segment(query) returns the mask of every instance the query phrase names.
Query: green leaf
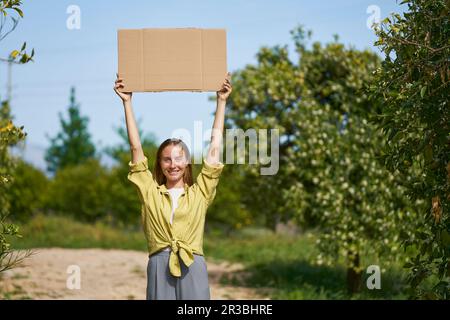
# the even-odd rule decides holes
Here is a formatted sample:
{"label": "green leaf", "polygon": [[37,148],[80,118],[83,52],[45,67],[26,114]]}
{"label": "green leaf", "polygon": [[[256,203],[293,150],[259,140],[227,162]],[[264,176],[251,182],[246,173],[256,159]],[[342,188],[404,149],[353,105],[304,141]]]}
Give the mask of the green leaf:
{"label": "green leaf", "polygon": [[447,230],[443,230],[441,236],[443,245],[446,246],[450,246],[450,235],[448,231]]}
{"label": "green leaf", "polygon": [[427,88],[427,86],[423,86],[421,89],[420,94],[420,95],[422,99],[425,95]]}
{"label": "green leaf", "polygon": [[429,163],[432,161],[433,157],[433,149],[431,145],[432,144],[427,144],[424,151],[424,157],[426,162]]}

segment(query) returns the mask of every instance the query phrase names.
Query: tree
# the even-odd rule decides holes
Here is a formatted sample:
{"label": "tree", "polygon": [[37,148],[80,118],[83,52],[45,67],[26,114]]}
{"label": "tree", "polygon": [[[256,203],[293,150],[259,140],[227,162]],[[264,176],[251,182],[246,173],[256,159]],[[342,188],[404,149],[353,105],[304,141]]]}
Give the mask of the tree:
{"label": "tree", "polygon": [[26,134],[23,130],[23,126],[19,128],[13,124],[8,101],[3,101],[0,110],[0,198],[0,273],[16,266],[29,254],[19,255],[11,248],[8,237],[21,237],[18,226],[12,223],[7,220],[11,212],[11,206],[8,194],[11,184],[14,180],[15,166],[15,159],[10,156],[8,147],[16,144],[25,138]]}
{"label": "tree", "polygon": [[[240,166],[239,170],[245,184],[240,192],[242,205],[250,211],[252,216],[261,218],[266,227],[275,230],[277,223],[290,220],[294,215],[292,210],[286,206],[284,195],[286,186],[294,184],[296,179],[287,173],[287,153],[292,144],[292,138],[296,134],[291,117],[296,107],[296,102],[301,94],[302,86],[299,85],[296,75],[296,67],[288,58],[287,47],[276,46],[272,48],[264,47],[257,53],[258,65],[248,65],[233,75],[233,85],[239,94],[230,96],[226,113],[226,129],[238,128],[246,131],[250,129],[278,129],[280,134],[279,157],[279,170],[276,175],[260,175],[261,165],[255,164]],[[251,192],[247,189],[250,184]]]}
{"label": "tree", "polygon": [[46,194],[45,207],[54,213],[69,215],[80,221],[87,222],[94,222],[100,219],[107,217],[110,205],[109,200],[109,192],[110,186],[106,169],[101,166],[98,159],[94,158],[90,158],[79,164],[73,165],[69,165],[57,171],[50,185]]}
{"label": "tree", "polygon": [[15,214],[10,217],[14,221],[26,222],[38,212],[44,210],[43,201],[48,189],[49,181],[42,171],[27,163],[21,159],[16,160],[17,165],[14,180],[9,190],[8,194],[10,201],[10,211]]}
{"label": "tree", "polygon": [[80,164],[91,158],[95,157],[95,147],[91,141],[91,138],[87,128],[89,118],[81,116],[78,103],[76,103],[75,94],[75,88],[71,88],[70,100],[70,104],[68,109],[69,117],[67,121],[64,120],[61,114],[59,114],[62,132],[59,132],[55,138],[50,138],[51,145],[46,152],[45,160],[47,161],[48,171],[54,173],[59,169],[63,168],[69,165],[73,165]]}
{"label": "tree", "polygon": [[[261,181],[274,182],[261,185],[251,196],[273,200],[278,207],[268,206],[269,215],[279,214],[285,218],[294,217],[303,225],[315,227],[319,232],[318,247],[321,253],[316,262],[330,264],[344,258],[347,268],[347,283],[350,294],[356,292],[361,288],[362,259],[370,252],[392,258],[399,257],[399,232],[409,233],[409,226],[403,222],[413,220],[413,215],[408,211],[409,203],[402,198],[402,188],[393,187],[396,179],[378,161],[382,140],[368,120],[369,116],[378,109],[378,105],[370,102],[364,90],[379,62],[377,55],[367,50],[361,51],[346,47],[335,38],[334,42],[323,45],[317,42],[308,47],[307,43],[311,38],[311,32],[307,33],[300,27],[291,31],[299,58],[298,65],[288,59],[287,47],[262,48],[258,53],[258,64],[248,66],[234,75],[233,83],[239,95],[231,96],[229,118],[232,124],[246,128],[278,128],[280,132],[280,172],[269,178],[258,177]],[[248,206],[254,210],[255,206]]]}
{"label": "tree", "polygon": [[248,183],[245,179],[245,171],[236,166],[230,166],[226,165],[221,175],[217,193],[215,198],[208,210],[208,217],[206,220],[206,230],[209,231],[214,228],[219,228],[224,231],[227,236],[234,230],[253,224],[258,216],[253,217],[243,201],[243,194],[248,192]]}
{"label": "tree", "polygon": [[[31,253],[26,251],[25,254],[15,253],[12,249],[9,242],[8,237],[20,237],[18,226],[7,221],[8,215],[11,213],[9,199],[7,196],[13,178],[15,167],[14,159],[10,156],[8,148],[25,139],[26,134],[23,130],[24,126],[16,127],[13,123],[13,118],[10,113],[10,108],[9,101],[1,101],[0,114],[0,273],[17,265]],[[20,8],[21,2],[17,0],[0,0],[0,41],[12,32],[18,24],[19,18],[10,15],[11,11],[15,11],[20,17],[23,17],[23,13]],[[34,49],[30,56],[25,52],[26,44],[24,43],[20,51],[16,50],[12,51],[7,59],[0,59],[2,61],[9,63],[18,63],[23,64],[33,60],[34,53]],[[2,33],[6,25],[8,16],[10,16],[12,23],[12,27],[4,33]]]}
{"label": "tree", "polygon": [[[450,76],[449,69],[450,46],[448,41],[450,33],[449,17],[450,5],[448,1],[440,0],[407,0],[401,2],[408,5],[408,10],[402,15],[394,13],[383,21],[377,28],[378,41],[376,43],[385,55],[383,63],[377,71],[375,80],[371,88],[374,100],[381,101],[382,108],[375,120],[385,135],[386,143],[384,162],[387,168],[396,174],[407,189],[409,198],[422,200],[427,204],[417,208],[420,226],[416,229],[413,237],[403,236],[405,248],[412,245],[419,253],[404,266],[409,270],[409,282],[414,292],[413,297],[450,299],[450,213],[450,109],[448,103],[449,81]],[[433,279],[435,285],[429,289],[424,283],[427,278]]]}

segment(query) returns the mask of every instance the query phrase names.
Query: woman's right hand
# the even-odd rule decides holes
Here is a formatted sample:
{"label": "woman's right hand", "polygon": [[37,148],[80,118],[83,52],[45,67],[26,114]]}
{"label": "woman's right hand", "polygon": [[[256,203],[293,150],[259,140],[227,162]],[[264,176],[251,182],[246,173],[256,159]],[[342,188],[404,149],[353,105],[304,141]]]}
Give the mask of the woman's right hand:
{"label": "woman's right hand", "polygon": [[117,74],[117,79],[116,79],[114,88],[113,88],[117,95],[121,98],[124,103],[127,102],[131,101],[132,96],[132,92],[123,92],[119,91],[119,89],[124,87],[123,80],[120,78],[119,77],[117,73],[116,76]]}

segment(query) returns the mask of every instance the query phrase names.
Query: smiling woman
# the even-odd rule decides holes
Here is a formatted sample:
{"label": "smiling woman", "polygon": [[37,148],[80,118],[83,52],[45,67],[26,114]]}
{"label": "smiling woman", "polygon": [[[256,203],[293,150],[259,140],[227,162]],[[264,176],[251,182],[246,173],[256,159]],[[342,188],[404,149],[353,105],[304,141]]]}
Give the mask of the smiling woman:
{"label": "smiling woman", "polygon": [[155,161],[154,176],[148,168],[148,160],[143,151],[132,109],[131,101],[132,93],[120,92],[124,86],[123,80],[118,77],[114,87],[115,91],[123,101],[132,158],[129,164],[128,180],[135,185],[142,205],[141,219],[148,246],[149,256],[147,271],[147,300],[162,299],[210,299],[210,291],[206,264],[203,254],[203,237],[206,212],[215,197],[216,189],[224,164],[219,161],[219,152],[222,142],[226,101],[232,90],[229,73],[217,95],[217,106],[208,155],[203,161],[202,168],[194,184],[192,177],[192,169],[189,150],[184,142],[178,139],[167,139],[159,147]]}
{"label": "smiling woman", "polygon": [[190,160],[190,153],[185,143],[180,139],[166,139],[160,146],[157,152],[154,171],[156,180],[158,184],[165,184],[169,188],[178,188],[183,187],[183,183],[187,183],[190,187],[193,183],[192,176],[192,166]]}

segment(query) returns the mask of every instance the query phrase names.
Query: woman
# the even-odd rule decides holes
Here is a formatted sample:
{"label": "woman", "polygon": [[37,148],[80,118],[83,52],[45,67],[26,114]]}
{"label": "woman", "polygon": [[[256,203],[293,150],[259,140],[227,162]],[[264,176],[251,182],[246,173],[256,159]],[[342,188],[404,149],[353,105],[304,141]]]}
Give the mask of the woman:
{"label": "woman", "polygon": [[203,254],[203,235],[206,212],[208,207],[215,197],[217,184],[224,165],[219,160],[223,131],[226,100],[232,91],[229,72],[221,88],[217,93],[217,105],[209,150],[199,175],[193,184],[192,169],[188,148],[180,139],[166,139],[157,150],[153,175],[148,168],[148,160],[143,151],[132,109],[132,94],[119,91],[124,87],[123,80],[117,76],[114,89],[123,102],[132,159],[129,163],[128,179],[136,186],[142,206],[141,219],[148,245],[149,257],[147,272],[147,300],[176,299],[180,300],[191,299],[210,299],[210,293],[206,263]]}

